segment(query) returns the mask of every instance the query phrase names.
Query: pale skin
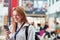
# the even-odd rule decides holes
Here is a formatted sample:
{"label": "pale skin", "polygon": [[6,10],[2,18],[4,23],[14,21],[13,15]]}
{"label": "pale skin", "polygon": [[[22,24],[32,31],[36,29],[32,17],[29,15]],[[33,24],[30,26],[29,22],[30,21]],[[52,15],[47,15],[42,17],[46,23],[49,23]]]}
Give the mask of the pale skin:
{"label": "pale skin", "polygon": [[[14,10],[12,14],[13,21],[12,19],[13,23],[12,21],[12,27],[13,29],[12,30],[12,34],[16,32],[15,31],[14,32],[16,24],[17,23],[21,25],[22,24],[21,19],[22,18],[21,15],[18,14],[16,10]],[[9,38],[9,35],[11,32],[9,31],[4,30],[7,38],[8,36]]]}

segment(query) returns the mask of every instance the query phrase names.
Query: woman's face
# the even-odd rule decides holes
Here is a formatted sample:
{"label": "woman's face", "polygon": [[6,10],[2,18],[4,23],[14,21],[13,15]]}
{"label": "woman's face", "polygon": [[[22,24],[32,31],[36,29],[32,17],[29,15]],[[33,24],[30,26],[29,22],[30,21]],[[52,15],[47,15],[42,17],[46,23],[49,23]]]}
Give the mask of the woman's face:
{"label": "woman's face", "polygon": [[20,22],[21,20],[21,15],[18,15],[17,11],[15,11],[17,10],[13,11],[12,16],[15,22]]}

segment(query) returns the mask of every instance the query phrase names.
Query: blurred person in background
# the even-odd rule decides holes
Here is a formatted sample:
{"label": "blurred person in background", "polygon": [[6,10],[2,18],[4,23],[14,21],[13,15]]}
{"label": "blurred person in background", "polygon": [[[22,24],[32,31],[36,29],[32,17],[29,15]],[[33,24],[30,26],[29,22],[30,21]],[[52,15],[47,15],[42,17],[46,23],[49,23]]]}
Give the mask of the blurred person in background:
{"label": "blurred person in background", "polygon": [[42,29],[46,30],[49,26],[48,27],[48,22],[45,22],[44,28]]}
{"label": "blurred person in background", "polygon": [[34,28],[36,28],[35,25],[35,23],[33,22],[30,24],[33,25]]}
{"label": "blurred person in background", "polygon": [[49,39],[50,38],[50,34],[48,29],[49,27],[48,22],[45,22],[44,29],[43,27],[44,33],[45,33],[44,38],[48,38]]}
{"label": "blurred person in background", "polygon": [[56,22],[56,27],[57,25],[56,29],[60,29],[60,25],[59,22]]}
{"label": "blurred person in background", "polygon": [[26,10],[29,11],[33,11],[33,4],[31,2],[27,2],[26,5]]}
{"label": "blurred person in background", "polygon": [[42,29],[42,28],[40,23],[37,23],[37,28],[36,28],[38,32]]}
{"label": "blurred person in background", "polygon": [[59,22],[56,22],[56,28],[57,38],[60,39],[60,26]]}
{"label": "blurred person in background", "polygon": [[37,30],[36,34],[39,35],[39,32],[42,28],[40,23],[37,23],[37,27],[36,30]]}
{"label": "blurred person in background", "polygon": [[[31,40],[35,40],[35,31],[32,25],[29,25],[28,21],[27,20],[25,15],[25,11],[23,7],[22,6],[18,6],[12,10],[12,22],[10,26],[9,27],[9,31],[5,30],[6,38],[7,36],[6,40]],[[26,26],[29,26],[28,31],[28,36],[27,37],[29,38],[26,39],[25,30],[26,32]]]}

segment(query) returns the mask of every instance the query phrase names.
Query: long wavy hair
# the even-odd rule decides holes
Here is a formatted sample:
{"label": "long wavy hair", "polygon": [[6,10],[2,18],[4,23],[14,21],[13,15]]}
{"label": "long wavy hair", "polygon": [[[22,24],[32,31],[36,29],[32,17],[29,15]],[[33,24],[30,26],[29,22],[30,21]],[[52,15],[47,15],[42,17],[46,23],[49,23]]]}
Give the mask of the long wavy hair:
{"label": "long wavy hair", "polygon": [[[12,12],[15,11],[17,11],[18,15],[22,16],[21,21],[22,22],[28,22],[26,17],[24,8],[22,6],[19,6],[15,7],[13,10],[12,8]],[[12,23],[14,27],[13,26],[13,31],[17,32],[16,31],[16,26],[15,28],[16,24],[14,21],[14,19],[12,16]],[[13,14],[11,15],[13,16]]]}

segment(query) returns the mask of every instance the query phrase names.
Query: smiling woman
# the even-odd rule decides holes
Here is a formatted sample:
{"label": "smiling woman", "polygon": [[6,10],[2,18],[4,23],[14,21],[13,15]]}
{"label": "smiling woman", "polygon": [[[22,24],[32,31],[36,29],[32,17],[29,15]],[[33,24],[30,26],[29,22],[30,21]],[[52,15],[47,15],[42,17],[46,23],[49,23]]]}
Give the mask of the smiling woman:
{"label": "smiling woman", "polygon": [[[23,7],[19,7],[18,5],[18,7],[13,9],[12,15],[13,21],[24,22],[28,22],[25,15],[25,11]],[[18,19],[18,20],[17,21],[17,19]]]}
{"label": "smiling woman", "polygon": [[[35,31],[33,26],[31,25],[29,26],[29,23],[26,17],[24,8],[22,6],[18,6],[12,10],[12,22],[9,28],[9,31],[5,30],[6,38],[8,40],[8,39],[11,40],[35,40]],[[29,27],[28,32],[28,38],[26,38],[25,31],[26,33],[26,28],[28,25]]]}

